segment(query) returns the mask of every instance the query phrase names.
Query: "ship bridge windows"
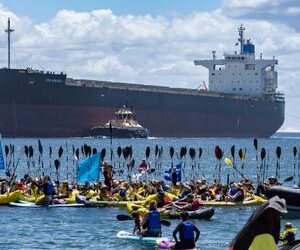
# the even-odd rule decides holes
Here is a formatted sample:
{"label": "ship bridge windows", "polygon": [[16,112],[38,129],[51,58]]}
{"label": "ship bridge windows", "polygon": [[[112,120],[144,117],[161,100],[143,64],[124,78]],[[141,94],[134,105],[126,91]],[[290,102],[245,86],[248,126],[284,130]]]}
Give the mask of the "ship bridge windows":
{"label": "ship bridge windows", "polygon": [[215,64],[213,68],[215,70],[224,70],[225,69],[225,65],[224,64],[220,65]]}
{"label": "ship bridge windows", "polygon": [[245,70],[255,70],[255,64],[245,64]]}

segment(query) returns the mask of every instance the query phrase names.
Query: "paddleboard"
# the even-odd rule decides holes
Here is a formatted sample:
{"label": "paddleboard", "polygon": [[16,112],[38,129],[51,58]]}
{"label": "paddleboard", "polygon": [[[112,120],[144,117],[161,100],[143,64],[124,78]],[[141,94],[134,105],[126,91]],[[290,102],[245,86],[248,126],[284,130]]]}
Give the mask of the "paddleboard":
{"label": "paddleboard", "polygon": [[[175,245],[175,242],[167,239],[168,240],[163,239],[159,239],[156,241],[156,245],[161,249],[174,249]],[[191,248],[193,249],[181,249],[184,250],[196,250],[196,248]]]}
{"label": "paddleboard", "polygon": [[124,231],[120,231],[117,233],[117,237],[123,239],[135,241],[139,241],[147,243],[156,243],[157,240],[167,240],[167,238],[163,237],[144,237],[134,234]]}
{"label": "paddleboard", "polygon": [[40,208],[45,207],[49,208],[66,207],[85,207],[85,205],[83,204],[55,204],[46,206],[42,205],[36,205],[35,203],[29,202],[23,203],[15,202],[11,202],[10,201],[9,206],[14,207],[21,207],[36,208]]}

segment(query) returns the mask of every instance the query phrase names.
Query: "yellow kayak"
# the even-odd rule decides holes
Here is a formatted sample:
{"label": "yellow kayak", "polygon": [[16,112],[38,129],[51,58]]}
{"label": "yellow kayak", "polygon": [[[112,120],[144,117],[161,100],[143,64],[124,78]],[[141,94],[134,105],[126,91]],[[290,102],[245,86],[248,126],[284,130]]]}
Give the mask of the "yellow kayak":
{"label": "yellow kayak", "polygon": [[262,198],[258,196],[253,195],[252,199],[249,200],[247,199],[241,202],[235,202],[217,201],[203,201],[202,204],[204,206],[215,207],[219,206],[222,207],[231,206],[257,206],[262,204],[266,202],[267,200]]}
{"label": "yellow kayak", "polygon": [[23,200],[24,198],[24,196],[21,190],[16,190],[16,191],[6,194],[0,195],[0,205],[8,205],[10,202],[14,202],[18,200]]}

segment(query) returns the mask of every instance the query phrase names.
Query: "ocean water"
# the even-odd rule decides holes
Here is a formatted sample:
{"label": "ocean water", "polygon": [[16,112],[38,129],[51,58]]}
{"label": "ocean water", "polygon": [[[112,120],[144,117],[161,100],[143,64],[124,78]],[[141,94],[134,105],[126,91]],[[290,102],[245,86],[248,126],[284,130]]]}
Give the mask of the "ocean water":
{"label": "ocean water", "polygon": [[[126,214],[126,211],[119,208],[29,208],[13,208],[1,205],[0,212],[2,227],[0,249],[46,249],[51,248],[60,249],[64,248],[85,249],[156,249],[153,245],[144,244],[123,240],[116,238],[117,232],[121,230],[131,231],[133,227],[133,222],[129,221],[120,222],[116,220],[116,214]],[[294,161],[292,149],[295,145],[300,151],[300,134],[284,133],[279,133],[269,139],[258,139],[258,161],[256,161],[256,155],[253,145],[253,139],[218,139],[214,138],[188,139],[161,138],[145,139],[113,139],[112,144],[113,153],[112,162],[117,178],[127,179],[126,167],[127,161],[122,157],[118,157],[116,151],[118,146],[124,147],[132,145],[133,151],[133,157],[136,162],[136,167],[145,157],[145,149],[150,146],[150,156],[148,160],[155,171],[149,178],[162,178],[163,172],[171,167],[171,161],[175,164],[179,162],[175,153],[172,161],[168,149],[173,146],[178,156],[181,147],[186,146],[188,151],[191,147],[196,149],[197,154],[193,163],[188,153],[182,160],[185,171],[184,175],[185,179],[193,177],[200,178],[204,176],[210,181],[214,178],[215,168],[218,163],[214,151],[216,144],[222,149],[225,156],[231,157],[230,149],[233,144],[236,148],[235,159],[237,167],[241,171],[241,162],[238,155],[238,150],[242,148],[246,149],[246,156],[244,170],[244,175],[256,181],[256,168],[260,163],[260,156],[261,148],[265,147],[267,154],[268,176],[275,175],[275,168],[277,159],[275,151],[277,146],[281,146],[280,169],[280,181],[290,176],[294,176]],[[3,145],[15,144],[15,156],[11,158],[11,166],[19,161],[16,171],[19,177],[28,172],[28,162],[30,171],[36,175],[43,174],[51,174],[52,178],[56,178],[53,160],[58,159],[58,150],[61,145],[64,150],[61,160],[61,166],[59,172],[59,178],[72,180],[75,176],[76,165],[74,160],[72,147],[79,148],[85,143],[100,150],[106,148],[107,153],[105,159],[110,162],[110,139],[74,138],[63,139],[59,138],[54,139],[40,138],[43,148],[43,155],[39,161],[38,143],[37,139],[18,138],[14,139],[3,138]],[[195,225],[200,229],[201,233],[197,246],[198,249],[225,249],[236,234],[243,226],[255,208],[247,207],[240,208],[216,208],[214,218],[208,221],[194,221]],[[222,181],[226,182],[227,174],[230,174],[230,180],[236,180],[240,177],[221,160],[221,169]],[[163,236],[170,237],[179,220],[172,220],[172,227],[163,227]],[[31,145],[34,149],[34,159],[27,159],[24,153],[24,145]],[[296,227],[300,228],[300,218],[282,218],[282,225],[289,219]],[[164,149],[160,160],[155,160],[155,144]],[[296,161],[296,173],[295,184],[298,184],[298,166]],[[201,146],[203,152],[201,158],[198,157],[198,150]],[[51,160],[49,156],[49,146],[53,152]],[[119,169],[124,169],[124,174],[119,176]],[[294,181],[284,184],[290,186],[294,185]],[[198,166],[192,171],[192,164]]]}

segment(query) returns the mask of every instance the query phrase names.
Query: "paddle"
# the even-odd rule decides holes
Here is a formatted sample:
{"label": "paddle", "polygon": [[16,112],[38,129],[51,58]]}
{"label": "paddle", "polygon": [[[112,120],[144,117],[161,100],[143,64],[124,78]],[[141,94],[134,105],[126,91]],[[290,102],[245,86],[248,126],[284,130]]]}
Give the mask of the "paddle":
{"label": "paddle", "polygon": [[150,155],[150,148],[149,145],[146,149],[145,153],[146,157],[146,158],[147,163]]}
{"label": "paddle", "polygon": [[199,156],[198,154],[199,161],[198,166],[198,170],[200,170],[200,161],[203,151],[201,147],[199,149]]}
{"label": "paddle", "polygon": [[218,164],[216,166],[216,178],[219,183],[221,182],[221,160],[223,156],[223,153],[220,147],[217,145],[215,148],[215,155],[218,161]]}
{"label": "paddle", "polygon": [[6,160],[6,165],[8,168],[8,160],[9,148],[6,144],[5,146],[5,150]]}
{"label": "paddle", "polygon": [[52,176],[51,175],[52,161],[52,148],[53,147],[49,146],[49,165],[50,179]]}
{"label": "paddle", "polygon": [[245,176],[234,166],[233,162],[230,158],[226,157],[225,156],[224,162],[229,166],[235,170],[238,174],[240,174],[243,179],[245,179]]}
{"label": "paddle", "polygon": [[163,148],[162,145],[158,151],[158,166],[160,170],[161,168],[162,156],[163,152]]}
{"label": "paddle", "polygon": [[56,177],[57,177],[56,179],[58,182],[59,178],[59,172],[60,162],[57,158],[54,162],[54,163],[56,170]]}
{"label": "paddle", "polygon": [[295,145],[293,148],[294,163],[294,185],[296,185],[296,177],[295,179],[296,175],[296,160],[297,152],[297,148]]}
{"label": "paddle", "polygon": [[255,138],[253,141],[253,143],[255,150],[256,167],[257,181],[258,184],[259,182],[259,171],[258,156],[258,140]]}
{"label": "paddle", "polygon": [[100,153],[101,159],[101,161],[103,161],[105,157],[106,153],[106,150],[107,149],[103,148]]}
{"label": "paddle", "polygon": [[281,147],[279,146],[277,146],[276,151],[277,160],[276,165],[276,178],[280,179],[280,161],[281,151]]}
{"label": "paddle", "polygon": [[110,160],[112,165],[112,159],[113,155],[112,146],[113,133],[112,126],[111,122],[109,122],[109,126],[110,136]]}
{"label": "paddle", "polygon": [[282,182],[281,181],[281,185],[286,182],[292,181],[294,178],[295,177],[291,176],[287,178]]}
{"label": "paddle", "polygon": [[157,165],[158,151],[159,149],[157,143],[155,146],[155,167],[156,169]]}
{"label": "paddle", "polygon": [[[118,221],[122,221],[133,220],[135,219],[133,218],[132,217],[128,215],[120,214],[121,215],[117,215],[116,217]],[[171,224],[171,222],[166,220],[160,220],[160,223],[165,226],[169,227]]]}
{"label": "paddle", "polygon": [[170,152],[171,164],[172,169],[173,167],[173,161],[174,151],[175,153],[174,147],[171,146],[169,152]]}
{"label": "paddle", "polygon": [[[262,173],[262,181],[264,181],[265,175],[265,164],[266,152],[265,148],[262,148],[261,151],[261,161],[260,174]],[[262,169],[263,170],[263,174],[262,171]]]}
{"label": "paddle", "polygon": [[30,170],[29,157],[29,151],[28,146],[25,145],[24,147],[24,151],[27,158],[27,164],[28,170],[28,174],[30,174]]}
{"label": "paddle", "polygon": [[[44,171],[43,167],[44,169],[43,162],[43,158],[42,160],[43,154],[43,149],[40,139],[38,139],[38,145],[39,155],[40,153],[38,161],[39,168],[39,172],[40,172],[40,168],[42,168],[42,175],[44,178]],[[42,165],[42,166],[39,165],[43,164]]]}
{"label": "paddle", "polygon": [[30,145],[28,148],[28,150],[29,160],[32,165],[32,166],[34,170],[34,164],[35,166],[33,159],[34,151],[32,146]]}
{"label": "paddle", "polygon": [[242,162],[241,166],[242,170],[242,174],[244,175],[244,167],[245,153],[246,151],[241,148],[238,152],[240,159]]}

